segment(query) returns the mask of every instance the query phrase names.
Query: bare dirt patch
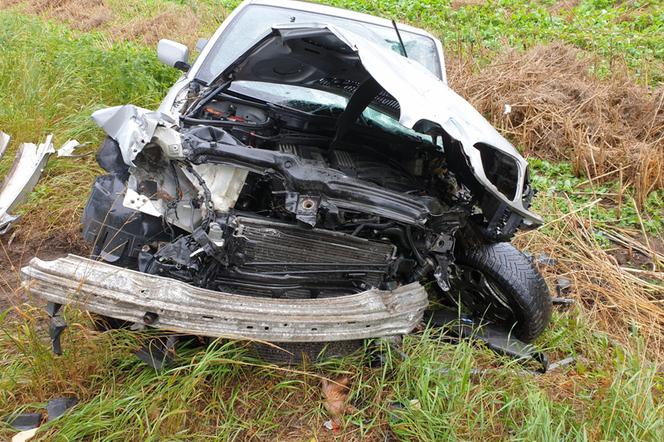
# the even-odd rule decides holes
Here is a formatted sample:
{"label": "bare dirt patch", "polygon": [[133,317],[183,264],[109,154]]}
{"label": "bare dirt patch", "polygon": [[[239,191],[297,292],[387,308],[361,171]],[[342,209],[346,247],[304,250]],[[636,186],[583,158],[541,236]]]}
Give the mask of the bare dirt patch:
{"label": "bare dirt patch", "polygon": [[590,72],[589,67],[597,66],[597,62],[584,52],[563,44],[550,44],[525,51],[509,50],[481,69],[469,61],[451,60],[450,81],[453,87],[487,117],[527,154],[557,160],[571,161],[577,173],[591,177],[604,177],[621,180],[622,184],[634,186],[640,204],[650,192],[664,187],[664,88],[653,89],[638,85],[627,71],[614,66],[612,76],[601,80]]}
{"label": "bare dirt patch", "polygon": [[20,269],[30,261],[34,256],[47,260],[54,259],[71,253],[86,256],[89,252],[89,247],[83,240],[77,225],[50,226],[46,230],[41,230],[38,221],[29,218],[18,224],[12,232],[0,237],[0,312],[7,308],[21,304],[26,300],[25,295],[20,287]]}

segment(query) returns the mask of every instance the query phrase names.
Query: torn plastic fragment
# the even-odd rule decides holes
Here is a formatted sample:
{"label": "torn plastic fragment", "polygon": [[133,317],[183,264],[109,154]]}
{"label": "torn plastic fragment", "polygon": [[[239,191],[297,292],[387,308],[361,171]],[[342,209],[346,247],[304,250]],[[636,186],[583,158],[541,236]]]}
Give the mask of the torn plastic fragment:
{"label": "torn plastic fragment", "polygon": [[7,134],[1,131],[0,132],[0,159],[1,159],[5,152],[9,144],[11,137]]}
{"label": "torn plastic fragment", "polygon": [[16,434],[12,437],[11,442],[26,442],[32,439],[36,434],[38,430],[38,428],[33,428],[33,429],[22,431]]}
{"label": "torn plastic fragment", "polygon": [[556,289],[558,296],[561,296],[566,293],[571,289],[572,285],[572,283],[570,279],[562,277],[558,277],[556,283]]}
{"label": "torn plastic fragment", "polygon": [[22,413],[8,416],[4,420],[10,425],[14,428],[18,430],[30,430],[39,427],[42,417],[41,413]]}
{"label": "torn plastic fragment", "polygon": [[75,397],[62,397],[51,399],[47,404],[47,414],[48,412],[47,422],[49,422],[60,417],[69,409],[73,407],[78,403],[78,399]]}
{"label": "torn plastic fragment", "polygon": [[566,294],[572,289],[572,282],[570,279],[563,277],[559,277],[556,281],[556,287],[557,297],[552,298],[552,303],[557,306],[565,308],[569,307],[575,304],[575,300],[573,299],[562,296]]}
{"label": "torn plastic fragment", "polygon": [[537,264],[544,265],[544,266],[553,267],[557,265],[557,260],[554,258],[545,253],[541,253],[536,259]]}
{"label": "torn plastic fragment", "polygon": [[553,363],[549,365],[549,370],[547,371],[553,371],[576,363],[577,358],[573,356],[571,356],[558,361]]}
{"label": "torn plastic fragment", "polygon": [[539,373],[546,373],[549,365],[547,356],[530,344],[526,344],[505,331],[491,324],[480,324],[465,316],[460,316],[452,310],[435,310],[427,312],[428,322],[435,327],[442,327],[460,339],[471,339],[483,342],[489,348],[498,354],[510,357],[518,361],[533,361],[540,365]]}
{"label": "torn plastic fragment", "polygon": [[71,139],[63,144],[61,148],[57,150],[57,157],[62,157],[77,158],[81,157],[86,156],[85,154],[81,155],[77,154],[74,154],[74,151],[79,148],[84,146],[86,143],[83,144],[74,139]]}
{"label": "torn plastic fragment", "polygon": [[0,190],[0,234],[6,233],[11,225],[19,218],[9,213],[24,201],[33,189],[38,181],[45,166],[50,156],[55,152],[52,143],[52,135],[48,135],[44,143],[37,145],[30,143],[24,143],[20,146],[13,165],[5,179]]}
{"label": "torn plastic fragment", "polygon": [[551,299],[554,306],[562,307],[561,308],[565,309],[575,304],[576,302],[574,299],[561,297],[555,297]]}
{"label": "torn plastic fragment", "polygon": [[52,350],[54,354],[58,355],[62,355],[62,351],[61,338],[63,331],[67,328],[67,324],[62,316],[53,316],[50,320],[49,329],[49,333],[52,345]]}
{"label": "torn plastic fragment", "polygon": [[157,371],[161,371],[164,368],[173,363],[175,351],[175,345],[177,341],[177,336],[171,335],[165,338],[157,338],[151,339],[148,343],[134,353],[139,359],[147,364]]}

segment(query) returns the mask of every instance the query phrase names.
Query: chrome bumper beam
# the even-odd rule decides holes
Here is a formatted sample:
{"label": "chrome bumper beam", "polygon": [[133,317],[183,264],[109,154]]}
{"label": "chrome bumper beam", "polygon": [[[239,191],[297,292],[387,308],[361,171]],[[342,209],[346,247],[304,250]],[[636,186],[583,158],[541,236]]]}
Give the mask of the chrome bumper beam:
{"label": "chrome bumper beam", "polygon": [[421,322],[428,300],[426,290],[417,281],[390,291],[371,289],[360,293],[340,297],[311,299],[284,299],[253,297],[221,292],[200,288],[172,279],[121,268],[108,264],[73,255],[52,261],[43,261],[35,257],[21,271],[24,287],[31,293],[53,303],[76,306],[91,312],[135,323],[146,323],[153,327],[186,334],[277,342],[324,342],[361,339],[408,334]]}

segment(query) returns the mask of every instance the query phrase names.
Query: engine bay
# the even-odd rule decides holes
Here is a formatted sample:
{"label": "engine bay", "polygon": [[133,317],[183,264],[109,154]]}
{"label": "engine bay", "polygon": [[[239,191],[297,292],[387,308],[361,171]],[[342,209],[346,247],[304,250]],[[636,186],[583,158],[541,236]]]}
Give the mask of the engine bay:
{"label": "engine bay", "polygon": [[[447,288],[446,276],[457,231],[465,224],[473,203],[470,194],[447,168],[440,148],[431,140],[405,132],[391,132],[360,118],[340,137],[338,131],[338,112],[298,102],[292,107],[253,102],[246,98],[223,95],[204,104],[192,103],[193,112],[181,119],[181,158],[174,159],[158,130],[154,140],[137,155],[127,182],[137,190],[128,203],[163,205],[168,226],[154,222],[142,210],[145,223],[126,241],[133,245],[117,249],[127,232],[106,233],[109,242],[100,241],[95,254],[109,258],[109,246],[118,260],[132,260],[142,272],[165,275],[205,288],[255,296],[307,298],[339,296],[372,288],[389,289],[437,274],[440,287]],[[99,237],[104,222],[87,222],[87,237]],[[89,221],[97,218],[88,207]]]}

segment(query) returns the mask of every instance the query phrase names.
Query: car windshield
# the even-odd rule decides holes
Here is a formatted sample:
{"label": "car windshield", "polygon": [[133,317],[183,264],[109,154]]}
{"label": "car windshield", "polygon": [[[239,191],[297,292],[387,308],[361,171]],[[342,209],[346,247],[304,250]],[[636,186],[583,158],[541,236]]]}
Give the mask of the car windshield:
{"label": "car windshield", "polygon": [[[259,99],[263,101],[298,110],[313,115],[337,117],[345,110],[349,98],[328,92],[305,87],[252,81],[234,81],[230,87],[230,91],[239,94]],[[377,127],[387,132],[403,136],[415,137],[424,142],[430,141],[421,134],[402,125],[393,117],[369,105],[363,112],[360,118],[360,122],[369,126]]]}
{"label": "car windshield", "polygon": [[[394,28],[318,13],[306,12],[293,9],[263,5],[250,5],[241,11],[229,25],[212,48],[200,69],[196,74],[196,78],[206,83],[210,83],[227,67],[246,51],[257,40],[264,35],[275,25],[291,23],[323,23],[341,27],[349,30],[394,51],[403,55],[402,49]],[[401,34],[408,57],[423,65],[437,77],[442,79],[440,61],[434,40],[429,37],[401,30]]]}

